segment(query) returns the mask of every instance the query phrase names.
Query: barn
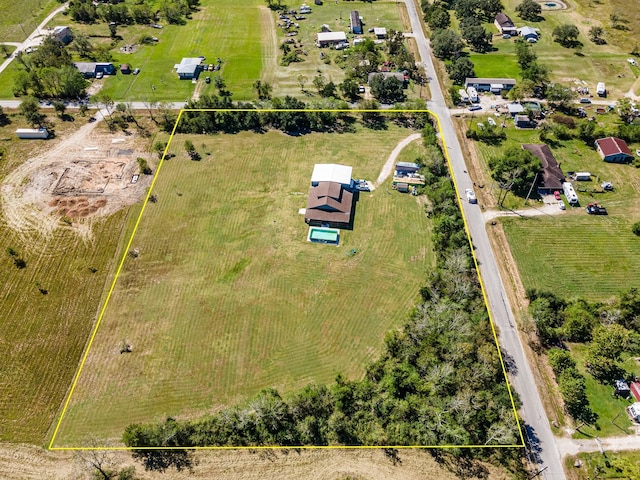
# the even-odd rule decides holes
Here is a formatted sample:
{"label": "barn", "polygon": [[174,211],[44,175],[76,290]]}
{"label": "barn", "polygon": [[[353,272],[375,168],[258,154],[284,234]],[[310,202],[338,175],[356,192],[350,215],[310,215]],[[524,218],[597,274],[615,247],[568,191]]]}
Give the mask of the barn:
{"label": "barn", "polygon": [[607,137],[595,141],[596,148],[601,157],[605,162],[620,163],[630,163],[633,159],[633,155],[631,151],[624,140],[614,137]]}

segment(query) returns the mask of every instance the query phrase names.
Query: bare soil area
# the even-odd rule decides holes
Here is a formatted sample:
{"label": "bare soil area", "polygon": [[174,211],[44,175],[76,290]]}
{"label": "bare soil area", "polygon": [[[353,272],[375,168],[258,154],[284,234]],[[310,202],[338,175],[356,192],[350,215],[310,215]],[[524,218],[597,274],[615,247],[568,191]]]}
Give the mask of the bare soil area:
{"label": "bare soil area", "polygon": [[0,186],[0,196],[3,213],[8,225],[23,237],[27,238],[42,234],[46,237],[62,225],[72,228],[85,238],[91,238],[91,218],[105,216],[142,199],[151,181],[151,176],[138,175],[139,169],[136,158],[150,156],[142,148],[142,143],[137,135],[113,134],[99,127],[100,120],[80,127],[76,132],[65,138],[49,140],[46,144],[47,148],[28,159],[6,177]]}
{"label": "bare soil area", "polygon": [[[107,452],[108,464],[123,467],[134,465],[139,478],[146,480],[160,479],[173,480],[201,479],[234,480],[261,480],[265,478],[277,480],[296,480],[302,478],[320,480],[411,480],[415,479],[452,480],[460,478],[481,478],[502,479],[511,478],[505,472],[486,464],[454,461],[444,459],[438,464],[428,452],[413,450],[400,450],[396,461],[384,454],[382,450],[368,450],[276,450],[208,451],[195,453],[197,464],[192,472],[178,472],[171,470],[164,473],[145,472],[140,464],[134,463],[129,452]],[[50,452],[33,446],[4,444],[0,446],[0,478],[7,480],[64,480],[89,478],[87,470],[76,452]]]}

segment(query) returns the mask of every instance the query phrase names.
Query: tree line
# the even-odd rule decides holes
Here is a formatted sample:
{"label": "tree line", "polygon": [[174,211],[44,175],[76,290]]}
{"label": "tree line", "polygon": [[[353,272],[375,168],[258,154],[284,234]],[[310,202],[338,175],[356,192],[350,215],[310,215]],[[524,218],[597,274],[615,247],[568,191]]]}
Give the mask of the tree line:
{"label": "tree line", "polygon": [[[149,469],[158,464],[164,469],[171,465],[171,455],[176,454],[177,468],[185,468],[185,460],[189,455],[187,450],[146,450],[142,447],[252,446],[345,445],[500,445],[517,443],[519,438],[497,348],[492,335],[454,188],[432,124],[428,121],[422,129],[427,155],[418,158],[427,181],[423,191],[430,200],[426,212],[433,221],[432,239],[437,260],[420,291],[421,301],[413,308],[406,325],[387,334],[378,359],[365,366],[363,377],[352,381],[339,374],[332,385],[312,383],[296,391],[284,394],[273,388],[263,390],[251,400],[193,420],[181,421],[172,418],[156,423],[128,425],[122,440]],[[472,458],[497,458],[518,469],[520,451],[511,449],[455,451],[458,456]]]}

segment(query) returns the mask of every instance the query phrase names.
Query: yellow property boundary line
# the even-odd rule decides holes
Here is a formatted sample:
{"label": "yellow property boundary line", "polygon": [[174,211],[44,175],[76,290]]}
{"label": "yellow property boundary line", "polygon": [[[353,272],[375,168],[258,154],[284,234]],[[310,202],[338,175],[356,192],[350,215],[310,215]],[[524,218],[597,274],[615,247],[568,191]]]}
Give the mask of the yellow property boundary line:
{"label": "yellow property boundary line", "polygon": [[[384,110],[362,109],[358,110],[344,109],[181,109],[179,113],[139,214],[130,237],[117,268],[115,275],[77,370],[54,431],[48,446],[49,451],[79,451],[102,450],[120,451],[129,450],[228,450],[251,449],[381,449],[385,448],[402,449],[444,449],[467,448],[525,448],[524,437],[499,343],[495,324],[489,307],[488,300],[471,237],[446,142],[442,130],[440,118],[430,110],[392,109]],[[463,219],[464,227],[490,322],[492,331],[520,438],[520,444],[497,445],[422,445],[410,446],[388,445],[364,446],[255,446],[217,446],[195,447],[122,447],[113,446],[97,447],[55,447],[54,443],[92,346],[127,256],[158,177],[182,116],[184,112],[240,112],[271,113],[277,112],[306,113],[351,113],[406,114],[427,113],[435,118],[438,130],[456,194],[456,199]]]}

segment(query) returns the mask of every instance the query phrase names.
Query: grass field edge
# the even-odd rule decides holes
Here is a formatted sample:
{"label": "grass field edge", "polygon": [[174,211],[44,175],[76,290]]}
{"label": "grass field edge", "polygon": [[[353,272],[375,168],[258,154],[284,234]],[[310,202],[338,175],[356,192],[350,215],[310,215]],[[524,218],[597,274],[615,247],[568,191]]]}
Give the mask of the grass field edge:
{"label": "grass field edge", "polygon": [[[188,109],[182,108],[179,113],[168,140],[132,232],[123,253],[114,277],[78,368],[47,448],[50,451],[90,451],[94,450],[107,451],[158,450],[223,450],[295,448],[306,449],[426,449],[481,448],[524,448],[525,444],[523,432],[499,343],[494,321],[490,311],[487,295],[482,278],[460,196],[446,142],[443,133],[439,116],[430,110],[412,109],[385,110],[373,109],[236,109]],[[422,445],[408,446],[396,445],[350,446],[346,445],[336,446],[215,446],[191,447],[123,447],[109,446],[73,447],[55,447],[54,443],[87,358],[111,297],[147,205],[182,116],[184,112],[207,112],[215,112],[292,112],[367,113],[427,113],[435,118],[443,149],[453,183],[466,234],[491,327],[520,439],[521,444],[495,445]]]}

